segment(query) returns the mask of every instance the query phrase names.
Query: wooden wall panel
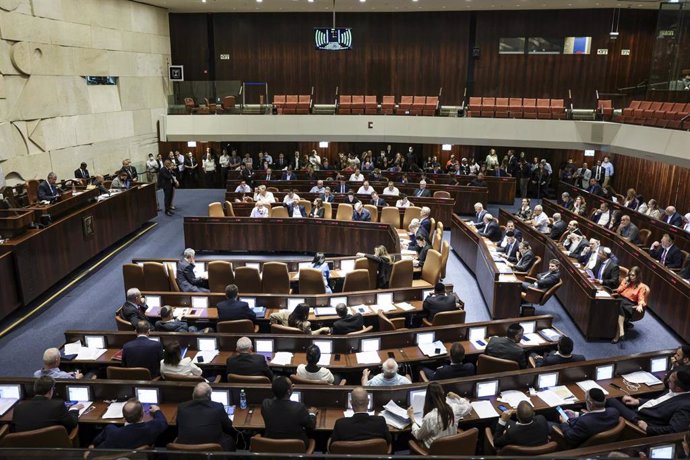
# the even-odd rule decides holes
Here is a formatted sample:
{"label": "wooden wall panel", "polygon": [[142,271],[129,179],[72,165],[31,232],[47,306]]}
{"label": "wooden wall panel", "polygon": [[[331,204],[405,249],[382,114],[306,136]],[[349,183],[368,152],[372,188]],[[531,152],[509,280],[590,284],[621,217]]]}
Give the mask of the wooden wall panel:
{"label": "wooden wall panel", "polygon": [[207,80],[211,79],[209,72],[209,48],[207,18],[207,14],[169,14],[169,22],[171,46],[171,64],[184,65],[184,72],[185,80],[190,81]]}

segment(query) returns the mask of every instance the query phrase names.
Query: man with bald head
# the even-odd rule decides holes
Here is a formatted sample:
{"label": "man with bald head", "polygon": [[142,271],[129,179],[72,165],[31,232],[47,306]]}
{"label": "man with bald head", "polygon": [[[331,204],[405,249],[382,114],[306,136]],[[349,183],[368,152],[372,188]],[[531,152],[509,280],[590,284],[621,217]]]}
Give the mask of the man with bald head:
{"label": "man with bald head", "polygon": [[368,368],[363,370],[361,382],[362,386],[391,386],[409,384],[412,382],[405,376],[398,374],[398,363],[392,358],[388,358],[382,365],[382,373],[375,376],[369,381],[370,370]]}
{"label": "man with bald head", "polygon": [[177,442],[184,444],[195,444],[216,443],[221,445],[224,451],[235,451],[235,443],[232,435],[235,431],[223,405],[211,400],[212,389],[207,382],[199,382],[193,390],[192,400],[182,403],[178,407],[176,420],[178,429],[178,437]]}
{"label": "man with bald head", "polygon": [[351,403],[353,414],[351,417],[344,417],[337,420],[334,427],[329,443],[339,441],[363,441],[371,439],[381,438],[386,440],[387,444],[391,444],[391,435],[385,420],[382,416],[369,415],[369,396],[366,390],[362,387],[358,386],[351,392]]}
{"label": "man with bald head", "polygon": [[71,372],[66,372],[59,369],[61,358],[59,350],[56,348],[50,348],[45,350],[43,357],[43,367],[34,373],[34,378],[39,378],[44,376],[48,376],[54,379],[80,379],[84,376],[79,371]]}
{"label": "man with bald head", "polygon": [[137,399],[133,398],[126,402],[123,408],[123,415],[126,422],[124,426],[117,426],[113,424],[106,425],[102,432],[94,439],[92,447],[107,449],[132,449],[146,445],[154,446],[159,435],[163,433],[167,428],[168,424],[164,414],[157,405],[152,405],[149,411],[151,418],[149,421],[144,422],[144,411],[141,403]]}
{"label": "man with bald head", "polygon": [[[548,437],[550,428],[544,416],[540,415],[535,415],[532,405],[526,401],[521,401],[518,405],[517,410],[508,410],[502,413],[496,427],[494,434],[494,446],[498,449],[508,445],[516,445],[529,447],[542,445],[548,442]],[[511,419],[512,414],[516,414],[516,420]]]}

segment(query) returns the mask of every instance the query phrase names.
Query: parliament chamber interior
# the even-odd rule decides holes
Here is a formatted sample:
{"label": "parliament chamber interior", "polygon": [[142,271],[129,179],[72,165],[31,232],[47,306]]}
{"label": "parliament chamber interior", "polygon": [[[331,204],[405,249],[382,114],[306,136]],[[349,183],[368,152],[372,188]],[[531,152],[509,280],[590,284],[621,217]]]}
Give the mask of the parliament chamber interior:
{"label": "parliament chamber interior", "polygon": [[690,448],[690,1],[686,0],[290,0],[0,0],[0,396],[0,458],[137,459],[411,457],[689,458]]}

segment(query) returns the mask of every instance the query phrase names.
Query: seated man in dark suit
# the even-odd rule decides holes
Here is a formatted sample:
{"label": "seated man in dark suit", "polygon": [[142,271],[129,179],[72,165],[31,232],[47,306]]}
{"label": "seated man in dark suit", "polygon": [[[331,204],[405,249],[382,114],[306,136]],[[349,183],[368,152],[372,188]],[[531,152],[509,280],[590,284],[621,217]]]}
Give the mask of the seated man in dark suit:
{"label": "seated man in dark suit", "polygon": [[238,293],[238,287],[234,284],[226,285],[225,292],[227,299],[217,304],[218,316],[219,321],[226,321],[248,319],[252,321],[252,322],[256,320],[256,313],[249,307],[248,303],[237,299]]}
{"label": "seated man in dark suit", "polygon": [[566,336],[562,336],[559,340],[557,351],[549,351],[543,356],[534,353],[530,356],[534,359],[536,367],[549,366],[558,364],[576,362],[585,360],[584,355],[572,354],[574,343],[572,339]]}
{"label": "seated man in dark suit", "polygon": [[324,193],[323,192],[320,196],[320,197],[324,203],[325,202],[333,203],[335,199],[335,195],[331,191],[330,187],[326,187]]}
{"label": "seated man in dark suit", "polygon": [[179,404],[177,411],[176,421],[178,434],[177,442],[184,444],[197,444],[216,443],[221,445],[224,451],[235,451],[235,443],[232,436],[235,431],[223,405],[211,400],[212,389],[208,383],[200,382],[194,388],[192,400]]}
{"label": "seated man in dark suit", "polygon": [[468,184],[469,186],[478,187],[487,187],[487,183],[484,179],[484,175],[483,173],[479,173],[476,178],[475,178]]}
{"label": "seated man in dark suit", "polygon": [[519,245],[519,253],[518,262],[513,264],[509,263],[513,270],[517,272],[529,272],[535,260],[535,255],[531,248],[531,245],[527,241],[523,240]]}
{"label": "seated man in dark suit", "polygon": [[563,416],[559,416],[561,424],[559,426],[567,443],[573,448],[577,447],[592,436],[612,428],[619,422],[619,411],[611,407],[606,407],[606,400],[604,392],[598,388],[592,388],[586,392],[586,411],[577,417],[573,411],[565,410],[569,417],[567,421]]}
{"label": "seated man in dark suit", "polygon": [[160,342],[153,340],[149,338],[150,324],[145,321],[138,321],[136,328],[137,338],[124,344],[122,351],[122,366],[130,368],[135,367],[141,367],[149,369],[152,377],[157,377],[160,373],[160,361],[163,357],[163,350]]}
{"label": "seated man in dark suit", "polygon": [[145,302],[145,299],[138,288],[130,288],[127,292],[126,301],[120,309],[119,315],[125,320],[130,322],[133,328],[136,328],[138,321],[145,321],[150,323],[145,313],[148,307]]}
{"label": "seated man in dark suit", "polygon": [[416,240],[416,236],[421,235],[424,239],[429,240],[429,235],[427,231],[421,225],[421,221],[417,218],[413,218],[410,222],[408,228],[410,239],[407,250],[416,250],[417,245]]}
{"label": "seated man in dark suit", "polygon": [[74,178],[81,179],[82,179],[84,184],[88,183],[89,179],[90,179],[90,175],[87,168],[87,163],[83,162],[82,162],[79,168],[74,171]]}
{"label": "seated man in dark suit", "polygon": [[414,266],[422,267],[426,258],[428,251],[432,248],[427,239],[422,235],[416,235],[416,242],[417,244],[415,248],[418,254],[416,259],[413,262]]}
{"label": "seated man in dark suit", "polygon": [[385,420],[382,416],[368,415],[368,393],[363,387],[359,386],[352,390],[351,397],[351,404],[354,414],[350,417],[345,417],[338,419],[335,423],[328,445],[332,442],[341,441],[363,441],[371,439],[382,438],[390,445],[392,438]]}
{"label": "seated man in dark suit", "polygon": [[681,268],[683,260],[683,256],[680,250],[674,244],[673,238],[668,234],[664,234],[661,239],[661,242],[655,241],[650,248],[650,256],[659,261],[663,265],[669,268]]}
{"label": "seated man in dark suit", "polygon": [[62,399],[53,399],[55,380],[48,376],[42,376],[35,380],[33,385],[34,395],[32,399],[19,402],[13,411],[11,428],[13,432],[24,432],[57,425],[63,425],[68,432],[78,425],[78,412],[84,406],[81,404],[73,405],[68,410]]}
{"label": "seated man in dark suit", "polygon": [[543,272],[536,275],[536,281],[531,283],[527,282],[522,282],[521,290],[526,291],[530,287],[542,290],[548,290],[559,282],[560,278],[560,261],[556,259],[551,259],[549,262],[549,269],[547,272]]}
{"label": "seated man in dark suit", "polygon": [[483,237],[485,237],[494,242],[499,242],[502,238],[500,227],[497,221],[493,217],[490,213],[486,213],[483,218],[484,224],[482,228],[478,233]]}
{"label": "seated man in dark suit", "polygon": [[334,321],[331,333],[335,335],[342,335],[361,330],[363,327],[363,318],[361,314],[357,313],[353,315],[349,313],[349,309],[345,303],[339,303],[336,307],[336,312],[340,319]]}
{"label": "seated man in dark suit", "polygon": [[427,320],[432,321],[435,315],[438,313],[446,311],[454,311],[458,309],[460,305],[459,299],[454,292],[446,293],[446,288],[444,284],[438,281],[435,286],[433,294],[429,295],[423,302],[423,310]]}
{"label": "seated man in dark suit", "polygon": [[444,365],[439,367],[435,370],[425,367],[422,370],[430,381],[464,377],[475,375],[475,366],[471,363],[464,363],[465,353],[463,345],[459,342],[454,342],[451,346],[449,354],[451,360],[450,364]]}
{"label": "seated man in dark suit", "polygon": [[194,272],[195,262],[195,251],[190,248],[186,248],[183,254],[183,259],[180,260],[177,265],[176,279],[178,286],[182,292],[209,292],[208,285],[208,279],[197,277]]}
{"label": "seated man in dark suit", "polygon": [[669,384],[669,391],[654,399],[635,398],[628,395],[624,396],[620,401],[612,398],[607,401],[607,406],[616,408],[621,416],[635,424],[649,436],[653,436],[672,433],[679,433],[687,430],[690,423],[690,370],[680,369],[672,372],[668,380]]}
{"label": "seated man in dark suit", "polygon": [[419,183],[419,188],[414,191],[414,196],[417,197],[431,197],[432,195],[430,190],[426,188],[427,183],[423,180],[422,179]]}
{"label": "seated man in dark suit", "polygon": [[371,195],[371,199],[370,204],[371,204],[378,207],[383,207],[387,206],[387,204],[384,199],[380,198],[380,197],[377,192],[373,192]]}
{"label": "seated man in dark suit", "polygon": [[197,332],[197,328],[194,326],[189,326],[187,322],[178,320],[173,315],[173,308],[166,305],[161,308],[160,312],[161,320],[155,322],[155,330],[165,332]]}
{"label": "seated man in dark suit", "polygon": [[591,180],[590,178],[590,185],[587,189],[586,191],[594,195],[598,196],[602,196],[603,194],[603,190],[596,179],[592,178]]}
{"label": "seated man in dark suit", "polygon": [[37,192],[39,201],[47,201],[52,202],[56,200],[61,194],[60,189],[56,186],[57,178],[56,174],[54,172],[50,172],[47,177],[47,180],[41,183],[40,184]]}
{"label": "seated man in dark suit", "polygon": [[288,212],[288,217],[303,218],[309,217],[304,206],[299,204],[299,202],[293,202],[287,206]]}
{"label": "seated man in dark suit", "polygon": [[227,374],[235,374],[247,376],[266,376],[269,380],[273,380],[273,373],[266,363],[266,358],[262,355],[252,353],[253,347],[251,340],[246,337],[242,337],[237,341],[236,350],[238,354],[227,359],[226,364]]}
{"label": "seated man in dark suit", "polygon": [[482,203],[478,202],[474,204],[475,215],[471,221],[474,225],[477,230],[481,230],[485,224],[484,217],[487,212],[483,207]]}
{"label": "seated man in dark suit", "polygon": [[283,172],[281,180],[297,180],[297,176],[292,169],[292,167],[290,164],[284,172]]}
{"label": "seated man in dark suit", "polygon": [[519,323],[514,323],[508,327],[506,337],[501,337],[495,336],[490,338],[485,349],[485,353],[489,356],[510,360],[517,362],[522,370],[527,366],[527,359],[524,350],[519,344],[522,339],[524,331],[523,327]]}
{"label": "seated man in dark suit", "polygon": [[549,237],[557,242],[566,230],[567,226],[566,222],[562,220],[560,212],[552,214],[553,222],[549,236]]}
{"label": "seated man in dark suit", "polygon": [[598,259],[592,271],[597,281],[610,289],[616,289],[620,283],[619,275],[620,271],[618,264],[613,260],[610,248],[606,247],[599,247],[598,253],[597,255]]}
{"label": "seated man in dark suit", "polygon": [[[497,423],[494,433],[494,446],[498,449],[502,448],[508,445],[516,445],[530,447],[539,446],[547,443],[550,429],[549,425],[543,415],[535,415],[534,409],[531,404],[526,401],[521,401],[518,405],[516,410],[507,410],[502,413]],[[513,414],[516,414],[517,421],[510,420]]]}
{"label": "seated man in dark suit", "polygon": [[517,257],[519,246],[517,240],[513,231],[507,231],[506,234],[506,245],[502,247],[497,247],[497,252],[509,262],[512,263],[518,263]]}
{"label": "seated man in dark suit", "polygon": [[144,422],[144,411],[141,403],[137,399],[133,398],[126,402],[123,408],[123,415],[126,423],[123,427],[112,424],[107,424],[101,433],[96,436],[91,447],[106,449],[133,449],[144,445],[154,446],[159,435],[163,433],[167,428],[168,424],[164,414],[157,405],[151,405],[149,412],[151,416],[151,420]]}
{"label": "seated man in dark suit", "polygon": [[683,222],[681,214],[677,212],[675,206],[668,206],[665,210],[661,217],[662,221],[670,225],[677,227],[683,227]]}
{"label": "seated man in dark suit", "polygon": [[360,201],[359,201],[354,204],[354,208],[352,218],[353,221],[360,221],[371,222],[371,215],[369,211],[365,209]]}
{"label": "seated man in dark suit", "polygon": [[272,383],[273,398],[263,400],[261,408],[261,412],[265,425],[264,437],[275,439],[300,439],[305,443],[305,447],[309,444],[307,432],[315,428],[318,409],[312,407],[308,409],[303,403],[290,400],[293,385],[289,378],[280,376],[274,379]]}

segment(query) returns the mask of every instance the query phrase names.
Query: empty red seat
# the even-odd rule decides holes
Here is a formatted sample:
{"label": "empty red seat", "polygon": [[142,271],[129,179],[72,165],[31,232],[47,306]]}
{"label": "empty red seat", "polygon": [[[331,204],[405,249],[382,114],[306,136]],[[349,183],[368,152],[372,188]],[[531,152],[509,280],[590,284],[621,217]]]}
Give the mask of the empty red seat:
{"label": "empty red seat", "polygon": [[352,96],[350,95],[341,95],[339,98],[338,110],[338,114],[350,114],[351,107],[352,103]]}
{"label": "empty red seat", "polygon": [[537,115],[539,119],[551,119],[550,100],[548,99],[537,99]]}
{"label": "empty red seat", "polygon": [[638,119],[643,119],[644,117],[645,110],[647,110],[651,107],[652,103],[652,101],[640,101],[640,103],[638,107],[634,109],[633,110],[633,118]]}
{"label": "empty red seat", "polygon": [[480,116],[480,114],[482,103],[482,97],[470,97],[467,112],[467,116],[472,117],[476,117]]}
{"label": "empty red seat", "polygon": [[394,96],[383,96],[382,100],[381,109],[381,113],[383,114],[390,115],[394,113],[395,105],[395,100]]}
{"label": "empty red seat", "polygon": [[500,118],[508,118],[509,114],[509,98],[496,98],[495,103],[495,117]]}
{"label": "empty red seat", "polygon": [[624,118],[630,117],[631,119],[634,115],[634,110],[638,109],[639,108],[642,101],[639,101],[633,100],[628,107],[623,109],[623,114],[622,114]]}
{"label": "empty red seat", "polygon": [[375,95],[367,95],[364,102],[365,108],[365,114],[376,114],[378,110],[378,106],[377,99]]}
{"label": "empty red seat", "polygon": [[307,114],[310,112],[311,104],[311,95],[298,95],[298,101],[296,109],[296,113],[301,114]]}
{"label": "empty red seat", "polygon": [[426,101],[426,97],[424,96],[414,96],[413,99],[412,107],[410,109],[410,115],[421,115]]}
{"label": "empty red seat", "polygon": [[439,106],[439,100],[438,96],[427,96],[423,111],[423,115],[428,116],[434,116]]}
{"label": "empty red seat", "polygon": [[509,98],[509,109],[510,117],[515,118],[522,118],[523,116],[522,98]]}
{"label": "empty red seat", "polygon": [[523,98],[523,114],[524,118],[529,119],[537,119],[537,110],[536,99],[532,98]]}
{"label": "empty red seat", "polygon": [[482,102],[480,116],[483,117],[493,117],[495,108],[495,98],[491,97],[483,97]]}
{"label": "empty red seat", "polygon": [[283,113],[289,114],[293,114],[297,112],[296,111],[298,103],[298,96],[296,95],[287,95],[286,98],[286,102],[284,106]]}
{"label": "empty red seat", "polygon": [[676,103],[671,111],[667,116],[669,117],[667,127],[670,128],[678,129],[688,125],[687,119],[683,124],[682,119],[686,117],[690,114],[690,103]]}
{"label": "empty red seat", "polygon": [[399,103],[395,113],[398,115],[403,115],[408,114],[412,107],[413,101],[413,96],[401,96],[400,103]]}
{"label": "empty red seat", "polygon": [[561,120],[566,118],[566,114],[565,107],[563,99],[551,99],[550,103],[551,111],[551,115],[552,119],[556,119]]}
{"label": "empty red seat", "polygon": [[613,113],[613,106],[611,100],[597,100],[597,112],[603,120],[611,120]]}
{"label": "empty red seat", "polygon": [[352,102],[351,113],[354,114],[363,114],[364,112],[364,96],[362,95],[353,95],[352,98]]}

